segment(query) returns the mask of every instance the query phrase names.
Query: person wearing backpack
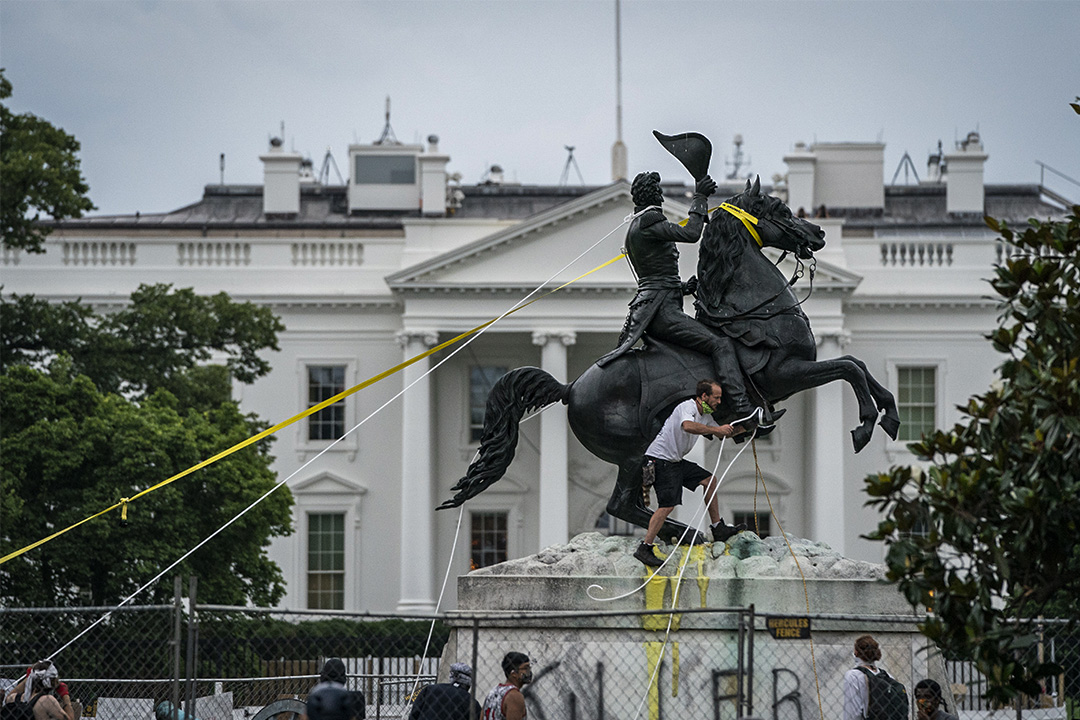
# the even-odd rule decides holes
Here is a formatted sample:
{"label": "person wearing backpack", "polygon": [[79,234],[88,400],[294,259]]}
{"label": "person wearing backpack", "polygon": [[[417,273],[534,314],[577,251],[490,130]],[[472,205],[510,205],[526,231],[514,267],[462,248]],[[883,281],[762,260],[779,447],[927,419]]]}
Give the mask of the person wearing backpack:
{"label": "person wearing backpack", "polygon": [[886,671],[875,664],[883,657],[878,643],[872,636],[864,635],[856,639],[853,655],[857,665],[846,673],[844,679],[844,703],[843,720],[910,720],[910,706],[904,685],[890,676]]}
{"label": "person wearing backpack", "polygon": [[55,665],[49,661],[42,661],[31,667],[26,676],[8,692],[0,709],[0,720],[75,720],[75,713],[66,684],[60,681]]}

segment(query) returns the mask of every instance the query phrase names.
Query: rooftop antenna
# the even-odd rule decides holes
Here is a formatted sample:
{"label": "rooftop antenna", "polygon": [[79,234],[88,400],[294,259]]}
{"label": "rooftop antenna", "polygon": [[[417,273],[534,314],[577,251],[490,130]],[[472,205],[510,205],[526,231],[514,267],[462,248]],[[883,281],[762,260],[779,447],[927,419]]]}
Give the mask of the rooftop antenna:
{"label": "rooftop antenna", "polygon": [[905,151],[896,170],[892,179],[891,185],[896,185],[896,180],[902,168],[904,172],[905,185],[909,185],[909,173],[914,176],[916,184],[920,183],[916,168],[908,152]]}
{"label": "rooftop antenna", "polygon": [[225,153],[220,153],[219,161],[220,179],[220,183],[222,186],[226,183],[224,182],[225,162]]}
{"label": "rooftop antenna", "polygon": [[377,145],[387,144],[398,145],[402,144],[397,139],[390,125],[390,96],[386,97],[385,125],[381,135],[373,144]]}
{"label": "rooftop antenna", "polygon": [[568,157],[561,176],[559,187],[566,187],[568,181],[570,168],[573,167],[577,174],[581,185],[585,184],[582,174],[573,154],[575,147],[567,145],[565,148],[568,152]]}
{"label": "rooftop antenna", "polygon": [[736,134],[733,141],[735,148],[732,160],[725,163],[732,168],[731,172],[725,178],[729,180],[735,180],[740,179],[740,171],[744,164],[744,159],[748,167],[751,160],[743,155],[742,146],[744,141],[742,134]]}
{"label": "rooftop antenna", "polygon": [[338,179],[338,185],[345,185],[344,181],[334,158],[332,154],[330,146],[327,147],[326,151],[317,180],[319,184],[324,186],[329,185],[330,173],[331,165]]}
{"label": "rooftop antenna", "polygon": [[621,82],[621,15],[620,0],[615,0],[615,35],[616,57],[616,139],[612,149],[612,182],[628,179],[628,155],[627,148],[622,139],[622,105]]}

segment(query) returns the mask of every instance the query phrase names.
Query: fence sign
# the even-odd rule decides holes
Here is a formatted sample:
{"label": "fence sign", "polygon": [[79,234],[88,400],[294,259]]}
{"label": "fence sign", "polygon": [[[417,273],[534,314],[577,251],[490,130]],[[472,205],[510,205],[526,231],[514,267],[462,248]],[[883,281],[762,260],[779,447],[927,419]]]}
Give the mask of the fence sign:
{"label": "fence sign", "polygon": [[811,622],[809,617],[803,616],[767,616],[766,621],[766,627],[773,639],[809,639],[811,635]]}

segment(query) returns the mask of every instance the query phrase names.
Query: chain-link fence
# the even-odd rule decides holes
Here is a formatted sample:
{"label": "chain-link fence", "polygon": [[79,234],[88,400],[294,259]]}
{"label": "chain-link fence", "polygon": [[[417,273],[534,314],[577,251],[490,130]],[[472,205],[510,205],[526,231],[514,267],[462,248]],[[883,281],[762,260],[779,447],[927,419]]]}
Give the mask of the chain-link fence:
{"label": "chain-link fence", "polygon": [[489,690],[506,678],[500,663],[509,650],[528,654],[534,675],[524,692],[529,719],[537,720],[701,718],[707,720],[754,717],[788,720],[843,717],[844,675],[852,666],[853,639],[867,633],[878,639],[883,655],[880,665],[906,686],[914,718],[913,687],[920,679],[934,679],[944,690],[949,708],[964,720],[988,718],[1080,719],[1080,634],[1048,621],[1033,652],[1064,666],[1064,672],[1048,682],[1044,693],[1006,709],[990,707],[981,698],[986,682],[965,663],[948,661],[929,648],[910,617],[813,615],[793,617],[755,614],[752,608],[594,613],[492,614],[449,613],[436,618],[381,616],[331,611],[280,611],[197,605],[195,614],[180,602],[170,606],[123,607],[86,632],[107,608],[0,609],[0,675],[15,681],[32,662],[54,654],[60,674],[87,718],[115,720],[172,720],[172,708],[181,708],[188,720],[295,720],[327,657],[343,658],[350,690],[363,693],[367,718],[407,718],[418,691],[436,682],[447,683],[450,664],[461,661],[473,667],[473,697],[481,703]]}

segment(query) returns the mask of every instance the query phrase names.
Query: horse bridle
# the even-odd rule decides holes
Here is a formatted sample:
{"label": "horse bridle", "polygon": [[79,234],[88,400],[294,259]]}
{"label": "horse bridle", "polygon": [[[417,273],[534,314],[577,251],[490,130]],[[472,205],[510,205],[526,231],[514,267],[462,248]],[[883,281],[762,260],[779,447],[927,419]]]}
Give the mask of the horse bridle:
{"label": "horse bridle", "polygon": [[[728,321],[751,318],[752,314],[781,296],[786,290],[794,285],[804,274],[804,264],[796,251],[794,255],[796,265],[791,277],[785,287],[774,295],[748,310],[731,317]],[[763,242],[755,226],[759,223],[759,219],[741,208],[725,202],[718,207],[741,221],[760,248],[763,248]],[[806,297],[794,305],[779,312],[763,315],[760,319],[767,319],[776,315],[786,313],[800,306],[808,300],[813,291],[813,282],[816,269],[816,258],[810,250],[811,257],[810,266],[810,289]],[[774,265],[778,267],[790,251],[784,249],[781,255]]]}

